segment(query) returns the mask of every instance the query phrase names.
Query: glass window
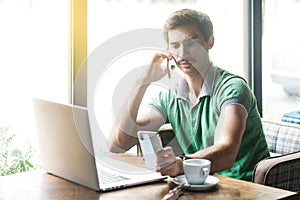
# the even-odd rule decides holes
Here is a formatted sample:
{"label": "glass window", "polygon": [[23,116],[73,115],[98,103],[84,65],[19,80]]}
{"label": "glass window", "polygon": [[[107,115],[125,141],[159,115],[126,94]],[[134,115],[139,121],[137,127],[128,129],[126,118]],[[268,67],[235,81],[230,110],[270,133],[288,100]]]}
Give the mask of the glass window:
{"label": "glass window", "polygon": [[[128,31],[132,31],[137,29],[154,28],[162,29],[166,20],[171,13],[182,8],[190,8],[202,11],[210,16],[214,26],[215,43],[213,48],[210,52],[210,56],[215,64],[234,73],[244,76],[244,62],[243,57],[244,55],[243,36],[244,38],[243,13],[244,6],[243,1],[237,0],[222,1],[218,0],[198,0],[170,0],[166,1],[160,0],[138,0],[134,1],[116,0],[88,0],[88,55],[91,55],[97,48],[114,37]],[[121,79],[125,77],[128,72],[151,61],[153,55],[154,49],[141,48],[139,49],[131,49],[121,55],[116,55],[105,69],[98,81],[97,91],[95,93],[95,109],[97,120],[101,128],[105,133],[109,133],[114,116],[112,116],[112,110],[113,94],[116,86]],[[107,55],[103,54],[98,56],[105,58],[110,52],[123,47],[127,41],[118,43],[115,49],[107,49]],[[154,88],[150,88],[149,98],[164,88],[155,86]],[[139,35],[136,39],[144,38],[144,40],[150,40],[149,36]],[[134,78],[130,80],[134,83]]]}
{"label": "glass window", "polygon": [[42,98],[67,103],[68,101],[68,62],[68,12],[68,1],[52,0],[41,0],[37,1],[27,0],[4,0],[0,2],[0,24],[1,28],[0,35],[0,53],[1,57],[0,72],[0,89],[1,93],[0,104],[0,127],[9,127],[9,133],[14,134],[20,149],[29,140],[34,146],[36,145],[32,115],[32,108],[31,103],[32,97]]}
{"label": "glass window", "polygon": [[262,71],[263,89],[263,118],[267,120],[276,121],[281,121],[283,114],[294,111],[300,110],[300,37],[300,27],[297,25],[300,18],[300,0],[264,0],[263,21],[263,55],[262,59],[263,65]]}

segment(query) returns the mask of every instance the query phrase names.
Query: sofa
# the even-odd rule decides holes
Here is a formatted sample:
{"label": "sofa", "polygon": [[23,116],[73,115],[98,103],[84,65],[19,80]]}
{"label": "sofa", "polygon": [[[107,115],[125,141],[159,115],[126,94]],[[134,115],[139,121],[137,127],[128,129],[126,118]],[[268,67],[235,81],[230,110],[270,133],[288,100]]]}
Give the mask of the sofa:
{"label": "sofa", "polygon": [[[300,125],[288,123],[283,123],[269,122],[262,119],[262,123],[268,146],[271,156],[259,162],[254,169],[253,182],[261,184],[288,190],[298,192],[300,192]],[[166,124],[158,130],[161,137],[163,146],[171,146],[173,149],[176,156],[182,155],[182,151],[174,134],[172,128],[170,124]]]}
{"label": "sofa", "polygon": [[271,156],[259,162],[254,169],[253,182],[270,186],[288,190],[300,193],[300,125],[290,123],[278,122],[270,122],[263,120],[263,126],[270,153]]}

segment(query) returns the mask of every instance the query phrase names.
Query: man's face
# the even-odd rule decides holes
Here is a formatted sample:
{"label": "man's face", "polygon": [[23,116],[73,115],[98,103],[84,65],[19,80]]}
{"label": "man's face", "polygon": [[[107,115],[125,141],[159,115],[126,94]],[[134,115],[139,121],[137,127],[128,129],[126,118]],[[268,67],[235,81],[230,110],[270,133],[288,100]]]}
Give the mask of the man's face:
{"label": "man's face", "polygon": [[197,28],[196,26],[192,25],[183,25],[185,26],[180,26],[168,32],[169,41],[168,48],[169,46],[169,51],[175,59],[179,68],[186,74],[189,75],[196,74],[200,74],[206,70],[209,65],[209,61],[208,50],[213,46],[207,42],[206,42],[201,32]]}

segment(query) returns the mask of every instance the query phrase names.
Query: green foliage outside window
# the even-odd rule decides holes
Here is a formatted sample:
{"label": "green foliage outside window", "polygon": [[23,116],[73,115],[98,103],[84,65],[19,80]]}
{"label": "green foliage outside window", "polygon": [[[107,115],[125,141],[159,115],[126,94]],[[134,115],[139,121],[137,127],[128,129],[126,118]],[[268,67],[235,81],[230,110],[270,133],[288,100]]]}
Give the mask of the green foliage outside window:
{"label": "green foliage outside window", "polygon": [[34,151],[33,147],[29,143],[21,148],[25,148],[21,150],[20,149],[13,146],[13,142],[15,138],[15,134],[10,134],[7,127],[1,127],[0,125],[0,176],[1,176],[18,173],[20,172],[24,172],[41,167],[37,164],[33,164],[31,160],[33,157]]}

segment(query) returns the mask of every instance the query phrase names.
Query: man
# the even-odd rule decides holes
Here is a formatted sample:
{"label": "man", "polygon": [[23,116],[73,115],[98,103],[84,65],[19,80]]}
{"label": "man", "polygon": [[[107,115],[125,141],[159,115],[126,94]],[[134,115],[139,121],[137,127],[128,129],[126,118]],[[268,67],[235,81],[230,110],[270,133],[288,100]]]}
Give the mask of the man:
{"label": "man", "polygon": [[[157,131],[167,120],[172,126],[183,151],[188,157],[175,157],[171,146],[157,152],[157,170],[164,175],[176,176],[183,173],[183,158],[204,158],[211,161],[211,173],[216,173],[240,179],[251,180],[253,170],[257,162],[269,155],[260,117],[257,110],[256,99],[244,79],[215,66],[209,59],[208,52],[214,46],[213,26],[209,18],[206,14],[190,9],[185,9],[174,12],[169,18],[164,27],[164,36],[168,46],[168,53],[159,53],[154,56],[147,72],[138,82],[135,90],[129,99],[128,108],[121,116],[120,124],[115,125],[110,136],[110,149],[113,153],[126,151],[139,142],[136,135],[138,130],[146,130]],[[177,88],[172,88],[160,93],[158,97],[150,104],[149,113],[137,117],[140,104],[147,88],[151,83],[159,80],[167,74],[167,69],[163,69],[161,65],[164,60],[174,58],[178,68],[184,73],[184,78]]]}

